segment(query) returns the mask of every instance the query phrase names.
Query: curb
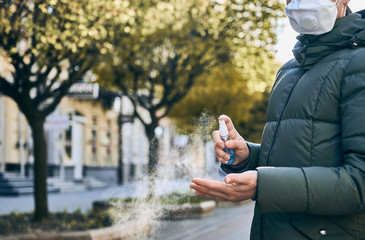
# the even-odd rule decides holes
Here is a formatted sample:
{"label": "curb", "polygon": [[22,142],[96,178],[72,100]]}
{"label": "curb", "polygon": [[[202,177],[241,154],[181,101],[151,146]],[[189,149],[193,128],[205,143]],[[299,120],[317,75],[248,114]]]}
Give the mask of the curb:
{"label": "curb", "polygon": [[174,204],[165,205],[163,209],[164,212],[163,217],[164,220],[179,220],[189,218],[198,218],[207,216],[213,213],[217,204],[216,203],[215,201],[205,201],[203,202],[198,204],[194,204],[172,205]]}
{"label": "curb", "polygon": [[150,222],[133,221],[126,223],[105,228],[93,230],[71,232],[53,233],[30,234],[18,236],[14,236],[2,238],[4,240],[72,240],[122,240],[127,240],[145,237],[151,233],[152,229],[152,223]]}
{"label": "curb", "polygon": [[250,200],[245,200],[240,202],[236,202],[224,201],[217,201],[217,207],[226,207],[235,206],[242,205],[252,202],[252,200],[248,199]]}
{"label": "curb", "polygon": [[[208,200],[203,202],[191,204],[192,203],[182,204],[161,204],[162,208],[161,209],[162,213],[158,219],[165,220],[176,220],[190,218],[197,218],[206,216],[213,213],[217,204],[214,200]],[[99,208],[103,210],[106,210],[113,207],[113,205],[109,203],[102,201],[96,201],[92,204],[94,208]],[[125,203],[123,204],[126,208],[126,209],[134,207],[135,204]],[[147,202],[144,206],[150,206]]]}

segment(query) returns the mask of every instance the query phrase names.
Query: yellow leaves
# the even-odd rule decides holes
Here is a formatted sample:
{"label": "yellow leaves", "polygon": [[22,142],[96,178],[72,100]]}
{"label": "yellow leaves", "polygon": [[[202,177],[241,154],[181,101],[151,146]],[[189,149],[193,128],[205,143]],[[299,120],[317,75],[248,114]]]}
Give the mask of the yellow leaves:
{"label": "yellow leaves", "polygon": [[4,18],[2,18],[0,22],[0,23],[2,27],[0,29],[3,27],[4,27],[6,28],[4,30],[5,34],[9,34],[10,30],[11,32],[12,26],[10,25],[10,21],[8,19]]}
{"label": "yellow leaves", "polygon": [[88,35],[88,36],[92,37],[96,37],[97,35],[97,31],[94,29],[90,29],[87,31]]}
{"label": "yellow leaves", "polygon": [[141,30],[141,34],[143,35],[147,35],[151,32],[149,28],[144,28]]}
{"label": "yellow leaves", "polygon": [[245,33],[243,32],[239,32],[238,35],[238,37],[242,39],[243,37],[244,39]]}
{"label": "yellow leaves", "polygon": [[255,92],[262,92],[260,93],[264,92],[268,85],[266,84],[268,83],[262,82],[254,82],[250,81],[246,84],[248,84],[248,89],[249,87],[250,91]]}
{"label": "yellow leaves", "polygon": [[112,12],[109,12],[105,14],[105,18],[108,19],[110,19],[114,16],[110,13]]}
{"label": "yellow leaves", "polygon": [[62,49],[62,45],[59,43],[57,43],[54,45],[55,49],[60,50]]}
{"label": "yellow leaves", "polygon": [[113,49],[113,45],[107,42],[105,42],[104,45],[105,48],[109,50],[112,50]]}
{"label": "yellow leaves", "polygon": [[106,39],[108,32],[106,28],[102,27],[100,27],[99,32],[99,39]]}
{"label": "yellow leaves", "polygon": [[131,9],[127,11],[128,16],[133,17],[137,16],[136,15],[136,10],[135,9]]}
{"label": "yellow leaves", "polygon": [[48,10],[46,5],[44,4],[40,4],[39,6],[39,10],[40,9],[42,13],[48,13]]}
{"label": "yellow leaves", "polygon": [[123,0],[115,0],[112,2],[113,6],[113,7],[128,8],[130,5],[129,1]]}
{"label": "yellow leaves", "polygon": [[142,48],[138,45],[134,45],[132,48],[133,51],[136,52],[140,50]]}
{"label": "yellow leaves", "polygon": [[74,44],[71,44],[71,51],[74,53],[78,52],[77,51],[77,47],[76,43],[72,43]]}
{"label": "yellow leaves", "polygon": [[57,4],[57,0],[50,0],[49,2],[50,6],[51,4],[52,6]]}
{"label": "yellow leaves", "polygon": [[105,48],[101,48],[100,51],[101,54],[105,54],[109,51]]}
{"label": "yellow leaves", "polygon": [[122,21],[120,22],[124,24],[128,22],[129,18],[129,16],[125,14],[122,14],[119,16],[119,20]]}
{"label": "yellow leaves", "polygon": [[12,47],[10,50],[10,54],[14,54],[18,52],[18,49],[16,47]]}
{"label": "yellow leaves", "polygon": [[113,45],[107,42],[106,42],[103,44],[102,45],[100,49],[100,52],[101,54],[105,54],[109,52],[112,52],[113,50]]}
{"label": "yellow leaves", "polygon": [[130,33],[131,29],[129,26],[125,26],[127,27],[124,27],[124,32],[126,33]]}
{"label": "yellow leaves", "polygon": [[46,35],[45,37],[44,35],[40,37],[40,41],[43,43],[46,43],[47,41]]}
{"label": "yellow leaves", "polygon": [[101,38],[100,31],[99,33],[98,29],[92,28],[87,31],[88,35],[88,36],[90,39],[91,40],[100,40]]}
{"label": "yellow leaves", "polygon": [[35,56],[38,56],[39,54],[39,52],[37,48],[32,48],[31,51]]}
{"label": "yellow leaves", "polygon": [[17,9],[15,5],[13,4],[12,4],[9,9],[10,13],[15,13]]}
{"label": "yellow leaves", "polygon": [[69,22],[66,22],[68,23],[64,23],[66,24],[64,25],[66,29],[70,29],[72,26],[73,25]]}
{"label": "yellow leaves", "polygon": [[166,2],[159,2],[157,5],[157,10],[162,12],[163,11],[173,11],[173,7],[174,9],[173,5],[170,4]]}
{"label": "yellow leaves", "polygon": [[80,34],[82,37],[86,37],[88,34],[88,30],[86,29],[82,31],[81,30]]}
{"label": "yellow leaves", "polygon": [[77,43],[77,47],[82,48],[86,45],[86,41],[87,40],[83,39],[81,41]]}
{"label": "yellow leaves", "polygon": [[128,22],[130,25],[134,25],[135,23],[135,19],[131,17],[130,17],[128,21]]}
{"label": "yellow leaves", "polygon": [[141,31],[144,35],[152,33],[159,29],[163,29],[171,25],[173,30],[177,30],[181,29],[184,24],[188,21],[187,13],[191,6],[193,1],[188,1],[190,0],[184,1],[173,0],[168,2],[160,1],[155,1],[157,2],[156,6],[153,6],[143,10],[142,14],[143,18],[142,22]]}

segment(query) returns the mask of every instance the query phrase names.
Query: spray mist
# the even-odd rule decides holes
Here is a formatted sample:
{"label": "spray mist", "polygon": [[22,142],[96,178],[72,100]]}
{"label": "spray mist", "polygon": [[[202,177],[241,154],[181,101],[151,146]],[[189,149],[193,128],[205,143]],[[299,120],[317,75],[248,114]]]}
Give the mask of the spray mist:
{"label": "spray mist", "polygon": [[[224,120],[219,120],[219,131],[222,141],[225,142],[229,140],[230,140],[230,136],[228,132],[228,130]],[[227,165],[232,165],[235,160],[235,154],[233,149],[229,149],[225,147],[224,150],[230,157],[230,159],[228,161]]]}

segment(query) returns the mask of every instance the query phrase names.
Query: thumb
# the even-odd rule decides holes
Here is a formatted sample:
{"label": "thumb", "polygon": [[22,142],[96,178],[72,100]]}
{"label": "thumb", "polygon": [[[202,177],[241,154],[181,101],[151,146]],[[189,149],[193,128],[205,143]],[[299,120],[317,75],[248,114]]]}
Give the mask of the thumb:
{"label": "thumb", "polygon": [[225,183],[228,184],[237,183],[241,183],[242,181],[242,174],[228,174],[224,179]]}

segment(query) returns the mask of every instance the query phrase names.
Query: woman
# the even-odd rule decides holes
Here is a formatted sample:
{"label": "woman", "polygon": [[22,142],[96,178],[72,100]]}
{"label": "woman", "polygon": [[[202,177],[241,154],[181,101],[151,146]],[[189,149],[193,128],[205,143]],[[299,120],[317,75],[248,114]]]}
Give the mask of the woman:
{"label": "woman", "polygon": [[[211,181],[203,179],[193,179],[190,187],[196,190],[196,194],[217,200],[241,201],[247,199],[256,200],[255,212],[251,230],[251,239],[281,240],[286,239],[365,239],[365,20],[364,11],[357,13],[349,13],[347,6],[348,0],[335,1],[335,16],[333,10],[333,4],[326,4],[326,0],[287,1],[286,11],[293,29],[302,33],[297,37],[298,41],[293,51],[295,58],[284,65],[279,71],[271,93],[267,111],[267,120],[260,145],[247,142],[239,135],[229,117],[223,115],[218,119],[225,120],[232,140],[223,144],[218,131],[212,132],[215,143],[216,156],[222,163],[222,169],[228,173],[224,182]],[[224,147],[235,149],[236,161],[231,165],[227,165],[230,156],[223,151]],[[321,26],[317,23],[323,21],[333,14],[334,19]],[[312,20],[305,15],[310,6],[314,12]],[[325,7],[329,8],[327,17],[321,16]]]}

